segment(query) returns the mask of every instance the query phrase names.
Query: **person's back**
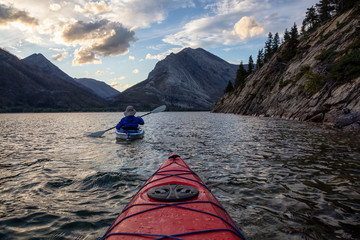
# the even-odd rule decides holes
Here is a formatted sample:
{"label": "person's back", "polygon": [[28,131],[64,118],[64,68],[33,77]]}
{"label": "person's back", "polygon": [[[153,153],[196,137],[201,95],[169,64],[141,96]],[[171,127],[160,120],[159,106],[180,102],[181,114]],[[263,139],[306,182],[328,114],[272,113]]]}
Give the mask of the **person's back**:
{"label": "person's back", "polygon": [[138,128],[138,124],[143,125],[144,123],[143,119],[140,117],[135,117],[136,112],[134,108],[132,106],[128,106],[125,111],[124,113],[125,117],[121,119],[121,121],[117,124],[116,129],[133,130],[139,129]]}

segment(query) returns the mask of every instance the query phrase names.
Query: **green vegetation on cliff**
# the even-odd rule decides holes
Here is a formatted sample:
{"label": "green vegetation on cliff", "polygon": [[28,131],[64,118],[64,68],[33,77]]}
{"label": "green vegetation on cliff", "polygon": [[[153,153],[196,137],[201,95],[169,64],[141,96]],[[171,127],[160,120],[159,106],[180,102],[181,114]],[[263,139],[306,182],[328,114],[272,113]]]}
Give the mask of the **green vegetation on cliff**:
{"label": "green vegetation on cliff", "polygon": [[[343,114],[343,109],[356,112],[360,110],[360,26],[360,1],[351,1],[325,0],[308,9],[300,33],[295,22],[289,31],[285,29],[284,38],[277,49],[275,38],[276,34],[269,33],[264,48],[259,50],[254,71],[243,78],[236,77],[241,80],[235,87],[233,93],[227,94],[216,103],[212,111],[250,115],[271,116],[290,119],[331,122],[338,116]],[[238,72],[245,74],[240,65]]]}
{"label": "green vegetation on cliff", "polygon": [[[302,23],[302,29],[300,36],[296,23],[291,28],[290,33],[286,28],[284,34],[284,40],[280,40],[278,33],[273,34],[269,32],[264,48],[258,51],[256,64],[254,67],[252,56],[249,57],[249,66],[251,66],[248,71],[245,70],[241,61],[236,77],[234,89],[241,90],[244,86],[247,77],[254,71],[258,71],[265,63],[269,62],[275,53],[279,53],[276,58],[280,62],[288,63],[290,61],[301,52],[308,49],[299,49],[299,36],[307,39],[308,35],[335,17],[347,11],[353,7],[358,9],[352,15],[360,14],[359,5],[360,0],[351,1],[349,0],[321,0],[315,5],[307,9],[305,18]],[[326,81],[347,82],[354,78],[360,74],[360,58],[359,54],[360,42],[360,27],[357,27],[353,35],[357,40],[344,51],[338,52],[332,49],[327,49],[314,58],[319,61],[319,64],[324,65],[327,69],[322,73],[314,73],[309,71],[310,66],[306,65],[306,69],[303,67],[295,78],[295,82],[305,75],[307,80],[306,85],[303,90],[306,92],[314,94],[323,86]],[[336,31],[330,31],[324,35],[321,34],[320,41],[324,41],[330,37]],[[346,26],[349,22],[337,23],[338,29]],[[288,80],[280,82],[282,87],[286,86],[289,82]],[[234,90],[227,87],[226,93]]]}

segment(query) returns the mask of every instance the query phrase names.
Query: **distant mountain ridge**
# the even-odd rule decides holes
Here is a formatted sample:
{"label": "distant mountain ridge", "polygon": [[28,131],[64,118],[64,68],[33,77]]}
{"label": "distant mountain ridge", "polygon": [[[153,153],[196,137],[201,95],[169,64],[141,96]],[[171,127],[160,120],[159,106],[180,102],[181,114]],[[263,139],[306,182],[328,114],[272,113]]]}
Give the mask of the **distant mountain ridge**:
{"label": "distant mountain ridge", "polygon": [[22,60],[23,61],[37,66],[47,73],[58,77],[68,82],[76,85],[104,99],[106,99],[120,94],[120,92],[103,82],[94,79],[84,78],[75,79],[71,77],[49,61],[48,59],[41,54],[33,54],[28,57]]}
{"label": "distant mountain ridge", "polygon": [[165,104],[171,108],[209,110],[212,106],[222,95],[226,86],[229,81],[234,82],[238,66],[227,62],[220,58],[200,48],[196,49],[187,48],[176,54],[172,53],[163,60],[158,62],[155,67],[149,74],[147,79],[126,90],[119,96],[113,99],[115,105],[119,105],[124,106],[128,104],[151,107],[161,104]]}
{"label": "distant mountain ridge", "polygon": [[53,64],[41,54],[34,54],[22,60],[4,50],[0,49],[0,112],[43,111],[77,111],[87,109],[122,109],[129,105],[133,105],[140,110],[148,110],[163,104],[167,105],[168,109],[209,110],[212,106],[223,93],[225,88],[229,81],[234,82],[235,77],[238,66],[231,64],[212,54],[202,49],[195,49],[187,48],[176,54],[172,53],[163,60],[158,62],[155,67],[149,74],[147,79],[121,93],[103,82],[87,78],[74,79]]}
{"label": "distant mountain ridge", "polygon": [[15,56],[0,48],[0,112],[36,111],[43,110],[70,110],[75,111],[87,108],[101,108],[107,106],[107,102],[94,94],[64,79],[53,74],[49,74],[37,66],[27,61],[20,60]]}
{"label": "distant mountain ridge", "polygon": [[93,92],[99,96],[105,99],[111,98],[121,94],[120,92],[113,88],[108,85],[104,82],[89,78],[74,78],[74,81],[89,89],[89,90]]}

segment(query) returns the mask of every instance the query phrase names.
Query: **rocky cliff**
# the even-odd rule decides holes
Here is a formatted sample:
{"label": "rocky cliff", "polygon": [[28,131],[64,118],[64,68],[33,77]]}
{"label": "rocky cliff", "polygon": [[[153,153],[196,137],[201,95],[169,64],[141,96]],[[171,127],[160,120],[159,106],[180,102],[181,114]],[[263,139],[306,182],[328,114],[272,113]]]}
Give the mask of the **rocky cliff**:
{"label": "rocky cliff", "polygon": [[118,98],[114,99],[115,105],[125,105],[129,104],[140,107],[140,108],[165,104],[171,109],[187,109],[210,110],[213,105],[222,95],[227,84],[230,81],[234,82],[238,66],[231,64],[216,56],[200,48],[196,49],[187,48],[176,54],[170,54],[163,60],[158,62],[155,67],[149,74],[146,80],[124,91]]}
{"label": "rocky cliff", "polygon": [[[360,15],[359,4],[351,10],[334,18],[313,32],[300,36],[296,56],[288,62],[282,61],[282,46],[263,67],[246,78],[244,86],[224,95],[216,104],[212,112],[234,113],[248,115],[277,117],[296,120],[330,123],[336,122],[339,127],[350,125],[359,129],[360,117],[360,70]],[[342,119],[349,120],[346,124]]]}

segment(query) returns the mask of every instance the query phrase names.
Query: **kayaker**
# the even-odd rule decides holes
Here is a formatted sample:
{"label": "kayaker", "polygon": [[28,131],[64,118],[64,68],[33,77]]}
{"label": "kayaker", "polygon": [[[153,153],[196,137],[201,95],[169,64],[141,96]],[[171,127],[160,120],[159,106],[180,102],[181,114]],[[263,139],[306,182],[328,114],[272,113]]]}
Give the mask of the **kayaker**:
{"label": "kayaker", "polygon": [[117,130],[123,129],[124,130],[136,130],[138,129],[138,125],[144,125],[144,120],[140,117],[135,117],[136,111],[133,106],[127,106],[127,107],[124,113],[125,117],[123,117],[116,127]]}

